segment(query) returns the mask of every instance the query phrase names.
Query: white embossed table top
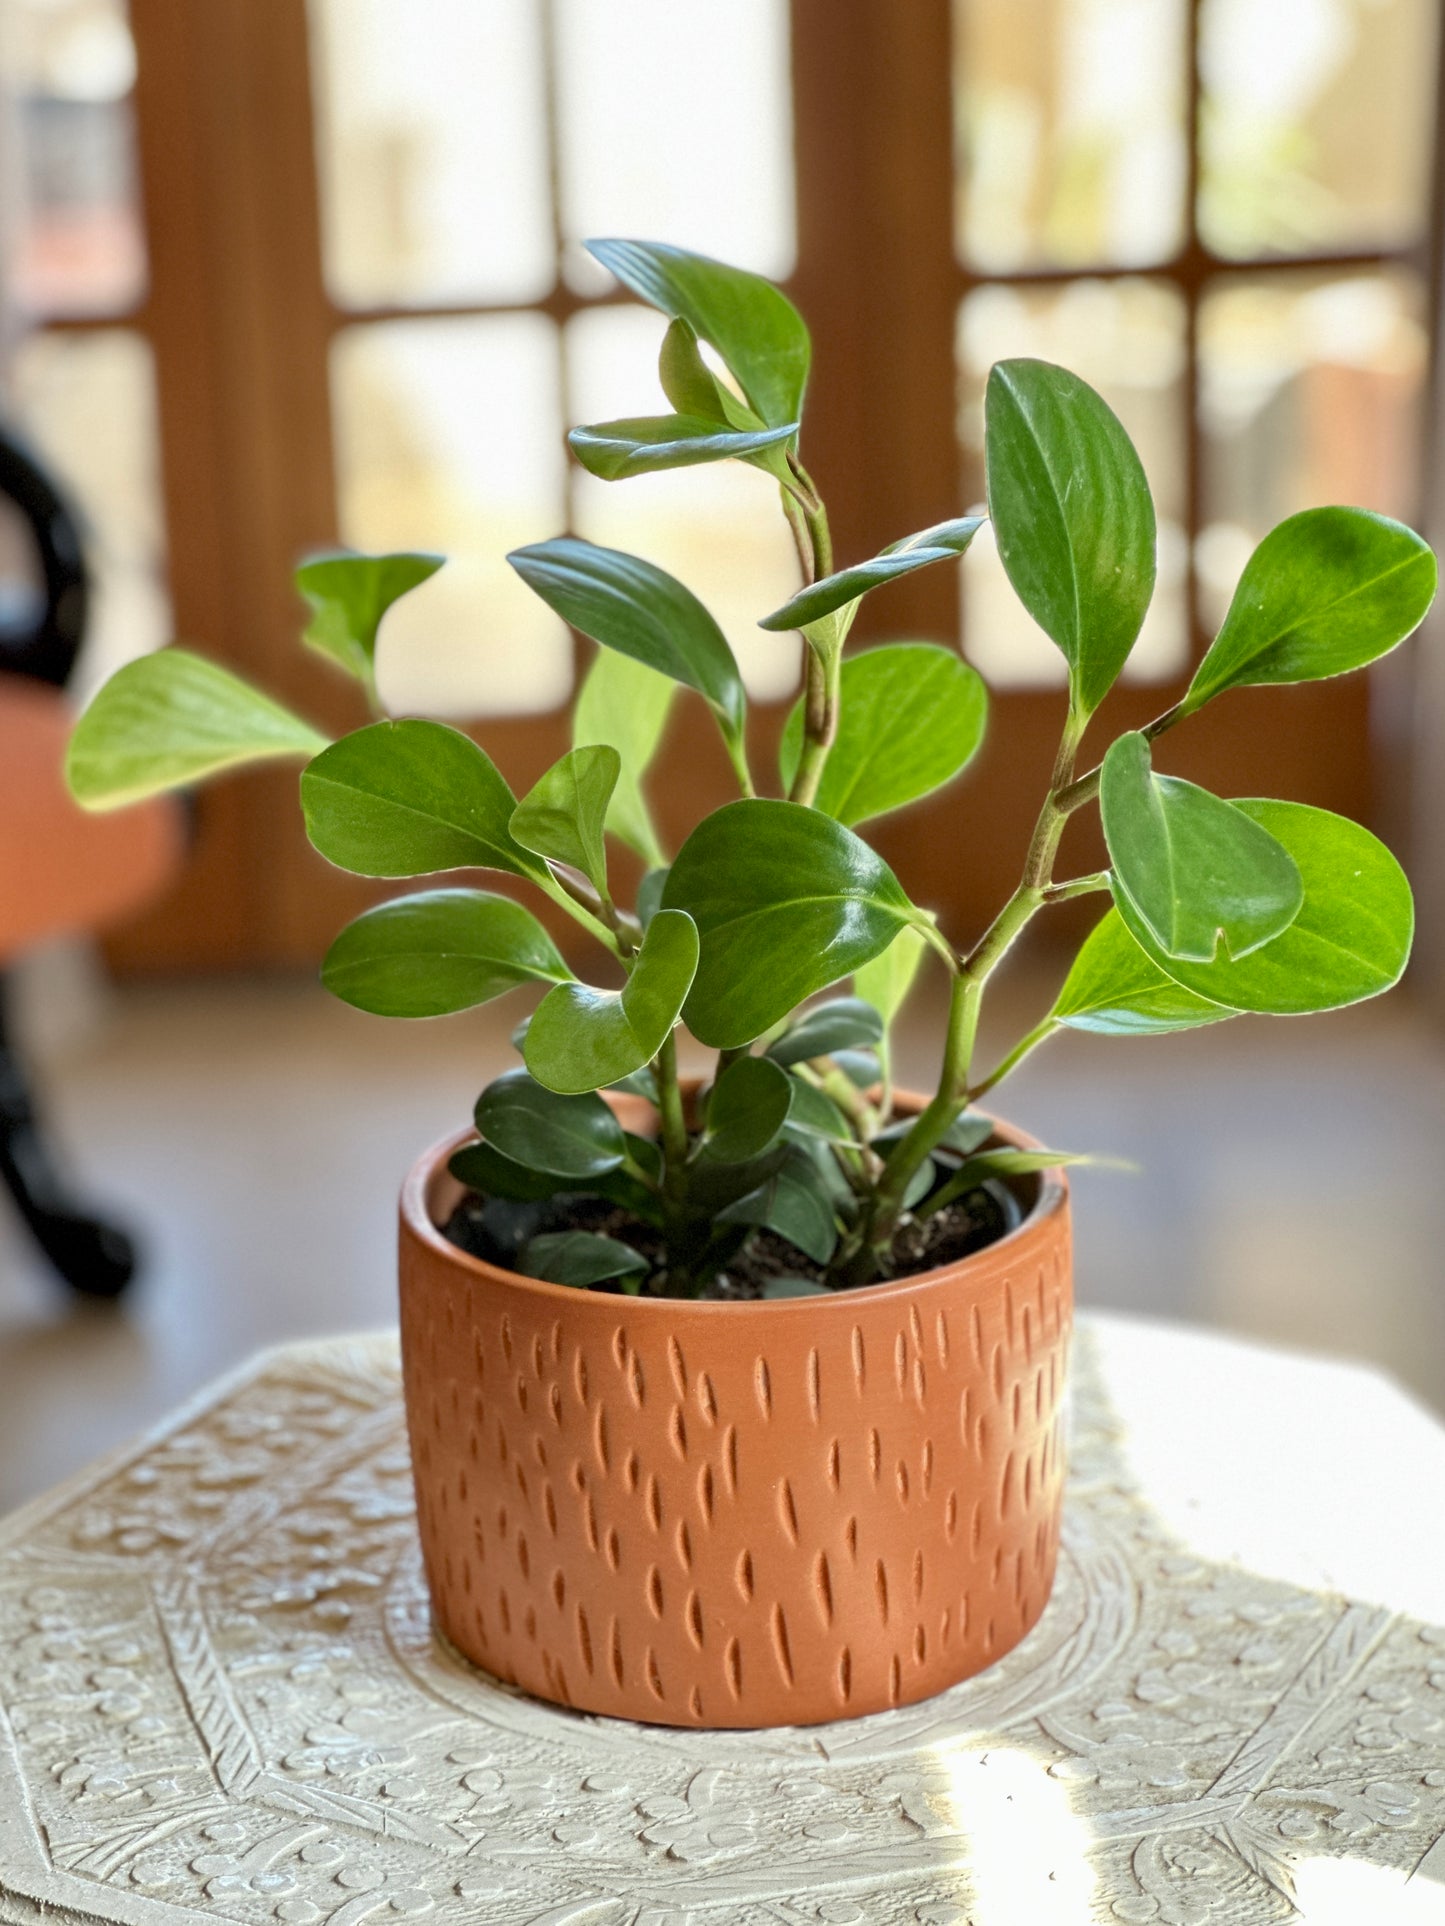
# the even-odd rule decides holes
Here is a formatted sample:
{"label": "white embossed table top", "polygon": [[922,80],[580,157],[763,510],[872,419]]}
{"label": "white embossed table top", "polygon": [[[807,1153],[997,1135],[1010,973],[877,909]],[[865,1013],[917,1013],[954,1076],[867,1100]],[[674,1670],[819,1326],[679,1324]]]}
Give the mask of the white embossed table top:
{"label": "white embossed table top", "polygon": [[519,1926],[1070,1926],[1082,1921],[1402,1923],[1445,1918],[1445,1432],[1378,1377],[1192,1334],[1108,1319],[1085,1326],[1076,1368],[1073,1461],[1060,1583],[1040,1627],[993,1671],[924,1705],[832,1727],[764,1733],[674,1732],[571,1715],[520,1698],[460,1663],[433,1641],[416,1555],[394,1342],[383,1337],[298,1346],[268,1354],[142,1442],[0,1526],[0,1918],[7,1922],[347,1926],[409,1919]]}

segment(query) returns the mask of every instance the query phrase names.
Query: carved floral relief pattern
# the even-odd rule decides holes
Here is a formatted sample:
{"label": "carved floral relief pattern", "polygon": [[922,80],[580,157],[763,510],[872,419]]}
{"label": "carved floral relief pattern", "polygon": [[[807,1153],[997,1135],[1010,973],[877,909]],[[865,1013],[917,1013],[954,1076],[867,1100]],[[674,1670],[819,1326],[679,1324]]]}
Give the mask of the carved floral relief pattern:
{"label": "carved floral relief pattern", "polygon": [[47,1904],[146,1926],[192,1918],[293,1926],[430,1919],[507,1926],[987,1926],[987,1829],[1009,1801],[1022,1802],[1032,1851],[1083,1882],[1088,1917],[1179,1926],[1288,1921],[1299,1862],[1324,1853],[1445,1879],[1445,1631],[1201,1561],[1166,1534],[1138,1494],[1085,1343],[1076,1370],[1073,1462],[1060,1581],[1042,1623],[999,1667],[926,1704],[834,1726],[782,1732],[684,1733],[570,1715],[517,1696],[470,1669],[433,1637],[418,1565],[394,1346],[382,1339],[278,1351],[135,1451],[0,1526],[0,1918],[29,1921]]}

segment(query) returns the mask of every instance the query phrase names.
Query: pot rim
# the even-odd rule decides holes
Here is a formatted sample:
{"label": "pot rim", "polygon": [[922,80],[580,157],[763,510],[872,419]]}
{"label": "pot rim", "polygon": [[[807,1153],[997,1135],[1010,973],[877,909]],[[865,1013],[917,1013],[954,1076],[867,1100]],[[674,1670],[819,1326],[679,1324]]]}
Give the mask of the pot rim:
{"label": "pot rim", "polygon": [[[1039,1236],[1068,1207],[1069,1185],[1062,1166],[1052,1166],[1039,1173],[1040,1185],[1037,1200],[1019,1225],[982,1249],[944,1266],[816,1297],[745,1300],[741,1303],[715,1299],[630,1297],[623,1300],[630,1312],[663,1312],[688,1316],[737,1314],[791,1316],[820,1314],[826,1304],[868,1300],[885,1293],[919,1289],[982,1268],[999,1254]],[[478,1278],[515,1287],[545,1299],[576,1304],[577,1289],[495,1266],[450,1242],[432,1217],[428,1198],[436,1178],[444,1173],[451,1154],[478,1134],[470,1128],[435,1141],[411,1166],[401,1190],[400,1207],[404,1228],[435,1255]],[[993,1113],[981,1110],[1005,1139],[1020,1149],[1042,1149],[1038,1140]],[[900,1090],[894,1098],[921,1109],[927,1099]]]}

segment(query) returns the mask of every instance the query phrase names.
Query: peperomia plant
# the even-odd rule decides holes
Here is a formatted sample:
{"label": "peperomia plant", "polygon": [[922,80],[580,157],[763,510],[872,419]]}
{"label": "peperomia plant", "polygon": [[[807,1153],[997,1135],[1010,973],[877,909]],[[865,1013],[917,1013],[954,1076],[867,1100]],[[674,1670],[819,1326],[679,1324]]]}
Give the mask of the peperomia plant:
{"label": "peperomia plant", "polygon": [[[674,1296],[708,1295],[750,1265],[769,1294],[863,1285],[940,1258],[939,1224],[998,1230],[1008,1200],[999,1183],[1059,1158],[998,1144],[971,1105],[1060,1027],[1120,1035],[1178,1031],[1246,1012],[1298,1013],[1342,1006],[1386,990],[1404,970],[1413,930],[1410,891],[1397,861],[1366,829],[1326,811],[1283,800],[1225,800],[1153,766],[1159,738],[1231,688],[1329,677],[1373,662],[1418,626],[1436,588],[1435,558],[1410,529],[1359,508],[1323,507],[1291,516],[1260,544],[1182,700],[1079,773],[1080,743],[1137,639],[1155,586],[1155,513],[1138,455],[1104,400],[1070,372],[1030,359],[996,365],[985,394],[987,505],[837,568],[823,501],[799,454],[810,336],[786,296],[759,277],[665,245],[605,240],[591,252],[665,319],[659,377],[671,413],[574,429],[570,446],[588,471],[607,480],[733,458],[770,478],[795,539],[804,586],[760,626],[805,638],[806,685],[783,734],[777,793],[760,796],[750,762],[744,684],[719,624],[685,586],[646,560],[565,536],[517,550],[511,564],[557,615],[600,646],[575,703],[573,748],[519,801],[485,751],[455,727],[380,713],[374,668],[378,629],[390,605],[440,566],[436,556],[332,554],[305,562],[296,580],[312,616],[304,640],[362,683],[377,720],[332,742],[215,663],[173,648],[120,669],[77,723],[68,764],[74,794],[102,809],[265,757],[304,757],[300,796],[309,840],[334,865],[374,878],[496,870],[568,912],[595,946],[609,983],[577,976],[531,909],[495,891],[452,886],[402,895],[359,916],[332,943],[322,975],[335,994],[366,1011],[410,1019],[461,1011],[528,984],[545,991],[517,1038],[524,1062],[484,1088],[454,1171],[481,1197],[481,1248],[524,1271],[570,1285]],[[844,653],[861,598],[897,576],[960,556],[987,518],[1014,591],[1068,664],[1062,740],[1017,887],[982,934],[965,943],[917,903],[857,829],[953,781],[979,748],[987,714],[983,682],[951,647],[908,641]],[[1027,922],[1051,905],[1094,891],[1110,899],[1047,1014],[992,1068],[975,1065],[975,1034],[988,983]],[[650,816],[642,785],[680,689],[710,710],[736,774],[739,797],[699,821],[671,861]],[[936,1090],[916,1115],[894,1108],[888,1031],[925,957],[946,973],[951,993]],[[1109,869],[1056,879],[1056,856],[1070,816],[1097,802]],[[678,1080],[678,1025],[718,1055],[700,1091]],[[607,839],[630,846],[646,867],[632,904],[619,902]],[[628,1128],[601,1091],[644,1095],[657,1129]],[[851,993],[810,1001],[851,978]]]}

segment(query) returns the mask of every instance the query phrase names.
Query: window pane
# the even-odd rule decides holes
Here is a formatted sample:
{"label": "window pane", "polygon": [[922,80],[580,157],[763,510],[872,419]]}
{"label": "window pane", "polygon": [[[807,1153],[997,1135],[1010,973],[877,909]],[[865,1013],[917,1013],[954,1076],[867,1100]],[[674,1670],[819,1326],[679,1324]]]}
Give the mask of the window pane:
{"label": "window pane", "polygon": [[995,273],[1029,266],[1146,265],[1171,257],[1182,241],[1186,151],[1184,110],[1186,23],[1185,0],[955,0],[955,104],[959,158],[956,243],[961,261]]}
{"label": "window pane", "polygon": [[526,0],[310,0],[326,280],[336,301],[348,306],[530,300],[546,292],[554,279],[540,7]]}
{"label": "window pane", "polygon": [[393,711],[478,716],[549,710],[567,700],[572,684],[572,649],[565,629],[504,561],[509,548],[558,533],[564,520],[562,433],[557,396],[557,346],[554,326],[539,315],[365,324],[343,331],[333,346],[332,377],[342,536],[359,550],[433,549],[450,557],[446,567],[397,605],[386,618],[377,661],[382,698]]}
{"label": "window pane", "polygon": [[1420,285],[1403,274],[1367,274],[1329,280],[1257,275],[1235,277],[1207,298],[1200,313],[1201,413],[1205,456],[1205,523],[1197,552],[1204,614],[1217,624],[1253,545],[1280,519],[1308,505],[1356,503],[1409,521],[1418,518],[1419,439],[1427,347]]}
{"label": "window pane", "polygon": [[13,305],[33,315],[122,313],[140,301],[146,272],[136,177],[131,93],[136,65],[124,0],[5,0],[0,7],[0,173],[7,205],[0,209],[1,274]]}
{"label": "window pane", "polygon": [[557,0],[562,209],[569,279],[586,291],[606,285],[600,270],[580,250],[580,241],[599,235],[627,235],[674,242],[781,279],[791,271],[795,256],[788,0],[732,0],[725,11],[667,0]]}
{"label": "window pane", "polygon": [[[983,395],[988,368],[997,360],[1029,355],[1065,365],[1098,389],[1120,418],[1139,451],[1154,496],[1159,530],[1157,587],[1143,630],[1123,672],[1124,680],[1168,681],[1186,668],[1189,654],[1184,596],[1184,307],[1179,292],[1164,283],[1130,280],[1114,282],[1077,282],[1056,290],[992,287],[979,289],[962,304],[958,342],[964,447],[971,455],[966,493],[976,500],[982,493]],[[963,560],[962,571],[965,652],[996,687],[1063,685],[1067,675],[1061,654],[1025,612],[1007,582],[989,531],[982,531]]]}
{"label": "window pane", "polygon": [[1206,244],[1234,259],[1276,250],[1315,252],[1356,247],[1391,247],[1424,236],[1433,128],[1435,0],[1203,0],[1200,52],[1204,87],[1200,224]]}
{"label": "window pane", "polygon": [[65,488],[80,513],[94,592],[87,638],[72,687],[84,697],[119,666],[171,639],[172,625],[164,574],[164,531],[153,364],[149,344],[131,331],[105,329],[91,333],[35,333],[22,344],[15,358],[9,400],[19,424]]}
{"label": "window pane", "polygon": [[[799,671],[798,638],[766,633],[756,627],[758,620],[796,591],[800,578],[794,547],[778,504],[778,489],[761,471],[733,461],[607,483],[579,471],[573,480],[577,531],[593,541],[639,554],[678,577],[708,606],[729,639],[751,694],[758,700],[778,700],[795,692]],[[568,326],[573,411],[580,422],[656,412],[661,402],[655,367],[663,330],[659,318],[628,306],[579,313]]]}

